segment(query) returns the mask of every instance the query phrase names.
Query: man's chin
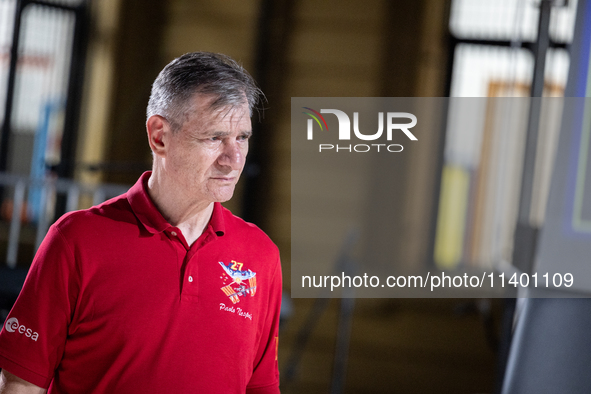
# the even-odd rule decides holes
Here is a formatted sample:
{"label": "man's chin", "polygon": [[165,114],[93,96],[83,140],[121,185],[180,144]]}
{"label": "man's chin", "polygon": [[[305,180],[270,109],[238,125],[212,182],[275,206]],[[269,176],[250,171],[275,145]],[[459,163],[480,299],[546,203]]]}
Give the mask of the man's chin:
{"label": "man's chin", "polygon": [[214,201],[222,203],[223,202],[229,201],[233,196],[235,187],[233,185],[231,186],[225,187],[215,193],[214,200]]}

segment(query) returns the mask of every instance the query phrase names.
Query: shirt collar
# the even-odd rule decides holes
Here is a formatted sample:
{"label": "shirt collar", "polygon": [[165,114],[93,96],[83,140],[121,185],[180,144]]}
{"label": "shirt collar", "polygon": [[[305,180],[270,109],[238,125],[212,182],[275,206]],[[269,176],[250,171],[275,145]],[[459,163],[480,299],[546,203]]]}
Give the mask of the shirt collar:
{"label": "shirt collar", "polygon": [[[161,214],[148,194],[148,186],[147,184],[152,172],[147,170],[141,176],[135,184],[131,187],[127,193],[127,198],[132,210],[137,218],[148,231],[153,234],[162,232],[172,227]],[[224,235],[225,231],[225,225],[223,215],[223,208],[219,202],[215,202],[211,219],[208,225],[218,236]]]}

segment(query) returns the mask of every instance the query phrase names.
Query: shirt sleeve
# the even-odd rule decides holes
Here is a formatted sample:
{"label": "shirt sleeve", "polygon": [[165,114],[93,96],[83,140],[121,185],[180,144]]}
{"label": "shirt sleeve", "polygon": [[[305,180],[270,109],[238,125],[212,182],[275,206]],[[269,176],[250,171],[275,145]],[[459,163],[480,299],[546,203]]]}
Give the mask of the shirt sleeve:
{"label": "shirt sleeve", "polygon": [[63,354],[69,326],[74,310],[79,287],[79,278],[73,253],[59,229],[54,225],[49,230],[34,259],[20,294],[7,319],[0,333],[0,367],[25,380],[43,388],[48,388]]}
{"label": "shirt sleeve", "polygon": [[246,389],[246,394],[276,394],[280,392],[279,387],[278,354],[278,336],[282,289],[282,276],[280,262],[278,257],[275,272],[273,276],[266,319],[263,331],[257,352],[253,373]]}

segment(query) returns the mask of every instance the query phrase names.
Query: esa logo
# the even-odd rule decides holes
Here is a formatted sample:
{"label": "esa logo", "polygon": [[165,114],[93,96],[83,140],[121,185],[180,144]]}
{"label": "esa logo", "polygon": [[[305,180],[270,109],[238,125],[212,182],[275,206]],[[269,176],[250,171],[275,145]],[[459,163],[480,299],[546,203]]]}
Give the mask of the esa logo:
{"label": "esa logo", "polygon": [[33,339],[31,340],[37,341],[39,336],[38,332],[33,332],[31,328],[27,328],[23,325],[20,325],[17,318],[13,317],[6,321],[4,326],[7,332],[18,332],[19,334],[23,334],[27,337]]}
{"label": "esa logo", "polygon": [[[338,121],[338,141],[345,141],[351,140],[351,128],[353,128],[354,135],[357,139],[365,141],[374,141],[382,137],[385,129],[386,141],[392,141],[394,131],[400,131],[413,142],[418,140],[414,134],[409,130],[417,124],[417,119],[415,115],[407,112],[387,112],[385,116],[383,112],[378,112],[378,130],[374,133],[364,133],[360,130],[359,123],[359,112],[353,112],[353,127],[351,127],[351,121],[348,115],[343,111],[335,109],[320,109],[320,112],[308,107],[302,107],[308,111],[302,112],[310,117],[307,121],[307,140],[313,140],[314,136],[314,121],[318,126],[322,132],[325,128],[328,132],[328,126],[326,121],[322,114],[331,114],[335,115]],[[339,145],[329,144],[319,144],[319,152],[328,151],[368,152],[373,151],[402,152],[403,146],[399,144],[370,143],[372,144]],[[401,119],[406,119],[407,122],[400,122]]]}

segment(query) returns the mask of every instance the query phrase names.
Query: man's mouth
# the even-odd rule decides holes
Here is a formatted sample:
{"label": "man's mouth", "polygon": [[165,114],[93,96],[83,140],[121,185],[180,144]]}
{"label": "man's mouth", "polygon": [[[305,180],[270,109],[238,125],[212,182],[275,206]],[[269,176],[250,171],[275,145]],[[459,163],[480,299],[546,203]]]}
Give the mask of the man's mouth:
{"label": "man's mouth", "polygon": [[235,181],[236,177],[228,176],[217,176],[210,179],[212,179],[223,182],[231,182]]}

